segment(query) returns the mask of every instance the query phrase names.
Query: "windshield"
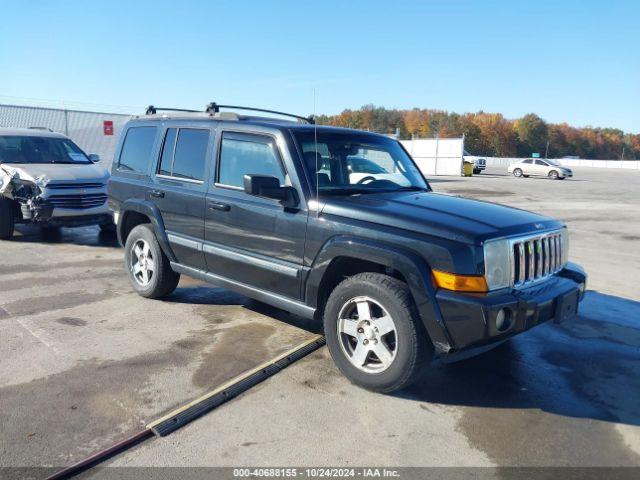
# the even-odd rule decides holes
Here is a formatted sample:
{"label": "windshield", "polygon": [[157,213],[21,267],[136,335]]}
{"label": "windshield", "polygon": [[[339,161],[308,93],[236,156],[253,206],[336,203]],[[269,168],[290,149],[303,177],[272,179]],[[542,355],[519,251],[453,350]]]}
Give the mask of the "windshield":
{"label": "windshield", "polygon": [[545,159],[546,162],[551,165],[558,166],[562,166],[561,164],[556,161],[548,159]]}
{"label": "windshield", "polygon": [[70,140],[65,138],[28,136],[0,136],[0,163],[9,164],[87,164],[91,163],[82,150]]}
{"label": "windshield", "polygon": [[302,131],[294,131],[293,133],[303,153],[305,163],[315,189],[316,182],[320,193],[331,194],[377,193],[404,190],[429,190],[429,186],[412,160],[396,140],[388,138],[350,132],[346,133]]}

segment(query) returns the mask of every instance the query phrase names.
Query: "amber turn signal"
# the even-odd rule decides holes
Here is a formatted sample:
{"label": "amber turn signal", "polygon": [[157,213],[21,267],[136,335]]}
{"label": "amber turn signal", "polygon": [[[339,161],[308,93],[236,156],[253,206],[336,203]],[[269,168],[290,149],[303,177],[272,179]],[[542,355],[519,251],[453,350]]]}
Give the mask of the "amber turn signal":
{"label": "amber turn signal", "polygon": [[488,288],[484,276],[476,275],[460,275],[437,270],[432,271],[435,282],[438,287],[449,290],[465,292],[487,292]]}

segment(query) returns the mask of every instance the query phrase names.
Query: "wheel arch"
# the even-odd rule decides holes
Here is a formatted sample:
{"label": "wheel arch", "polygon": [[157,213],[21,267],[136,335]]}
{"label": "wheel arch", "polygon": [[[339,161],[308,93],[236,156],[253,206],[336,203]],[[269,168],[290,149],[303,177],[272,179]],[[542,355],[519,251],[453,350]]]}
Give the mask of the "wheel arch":
{"label": "wheel arch", "polygon": [[124,245],[131,230],[137,226],[144,223],[150,223],[158,241],[163,251],[170,261],[176,261],[176,258],[170,246],[165,230],[161,214],[157,206],[149,202],[135,199],[124,201],[120,209],[120,217],[117,227],[117,233],[119,242]]}
{"label": "wheel arch", "polygon": [[408,286],[422,321],[437,352],[442,353],[450,351],[452,344],[435,299],[435,288],[432,281],[431,270],[426,261],[414,253],[395,246],[359,238],[341,236],[332,238],[325,244],[316,257],[305,284],[305,297],[307,304],[315,308],[318,315],[322,314],[325,302],[334,287],[347,276],[368,271],[383,273],[403,280]]}

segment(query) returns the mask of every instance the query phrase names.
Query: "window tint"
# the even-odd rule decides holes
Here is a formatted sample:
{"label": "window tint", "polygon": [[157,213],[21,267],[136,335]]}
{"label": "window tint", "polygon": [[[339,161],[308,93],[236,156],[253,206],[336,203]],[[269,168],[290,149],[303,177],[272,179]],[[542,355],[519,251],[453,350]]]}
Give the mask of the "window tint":
{"label": "window tint", "polygon": [[175,149],[172,176],[195,180],[204,180],[204,174],[205,162],[209,136],[209,130],[199,129],[184,129],[180,128],[178,133],[177,144]]}
{"label": "window tint", "polygon": [[285,181],[283,171],[274,141],[269,137],[254,135],[244,135],[240,137],[233,137],[229,135],[223,135],[221,150],[218,182],[224,185],[242,187],[244,174],[253,174],[273,176],[280,180],[281,186]]}
{"label": "window tint", "polygon": [[531,164],[532,162],[532,160],[530,159],[526,159],[528,160],[524,160],[523,163],[527,164]]}
{"label": "window tint", "polygon": [[157,127],[134,127],[128,129],[119,159],[118,167],[120,170],[131,171],[139,173],[146,173],[148,163],[150,159],[155,139]]}
{"label": "window tint", "polygon": [[173,154],[176,139],[177,129],[171,128],[166,131],[160,164],[158,168],[158,174],[170,176],[171,175]]}
{"label": "window tint", "polygon": [[547,166],[547,165],[544,161],[538,160],[537,159],[535,163],[538,165]]}

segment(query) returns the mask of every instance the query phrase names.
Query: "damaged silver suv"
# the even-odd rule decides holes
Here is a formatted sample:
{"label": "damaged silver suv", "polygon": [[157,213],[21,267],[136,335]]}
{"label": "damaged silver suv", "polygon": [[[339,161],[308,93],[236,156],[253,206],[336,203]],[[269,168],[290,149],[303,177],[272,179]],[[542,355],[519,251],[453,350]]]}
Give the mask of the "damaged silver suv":
{"label": "damaged silver suv", "polygon": [[61,134],[39,129],[14,129],[0,128],[0,239],[11,239],[15,223],[34,223],[46,228],[98,225],[104,230],[114,229],[113,220],[106,203],[106,189],[109,173],[107,169],[96,164],[99,160],[98,155],[87,155],[67,137]]}

